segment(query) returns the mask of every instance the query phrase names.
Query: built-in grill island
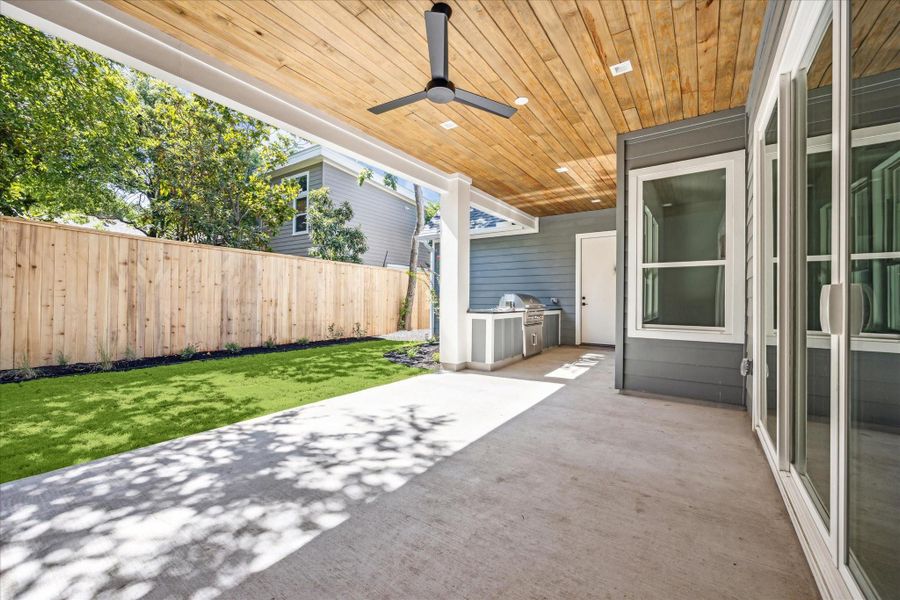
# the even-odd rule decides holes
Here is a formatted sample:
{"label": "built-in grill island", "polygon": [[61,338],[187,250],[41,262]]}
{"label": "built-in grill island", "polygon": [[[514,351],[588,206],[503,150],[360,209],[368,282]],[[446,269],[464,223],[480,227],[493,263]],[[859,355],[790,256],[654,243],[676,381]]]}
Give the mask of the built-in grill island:
{"label": "built-in grill island", "polygon": [[523,293],[508,293],[501,296],[496,307],[487,309],[469,309],[470,337],[471,343],[468,362],[471,369],[494,370],[515,361],[540,353],[544,348],[559,345],[561,310],[553,308],[549,309],[534,295]]}

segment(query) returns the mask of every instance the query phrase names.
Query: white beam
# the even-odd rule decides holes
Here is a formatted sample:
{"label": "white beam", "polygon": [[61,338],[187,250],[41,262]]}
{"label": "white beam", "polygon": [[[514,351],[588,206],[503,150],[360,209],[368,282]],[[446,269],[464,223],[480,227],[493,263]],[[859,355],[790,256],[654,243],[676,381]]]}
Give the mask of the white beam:
{"label": "white beam", "polygon": [[468,359],[468,338],[470,334],[466,317],[469,300],[469,216],[471,201],[471,180],[461,174],[450,176],[448,190],[441,198],[440,275],[440,351],[441,361],[445,368],[455,370],[464,368]]}
{"label": "white beam", "polygon": [[533,232],[537,231],[538,225],[538,217],[529,214],[477,188],[472,188],[471,192],[472,200],[472,205],[485,212],[511,222],[517,225],[523,225],[528,232]]}

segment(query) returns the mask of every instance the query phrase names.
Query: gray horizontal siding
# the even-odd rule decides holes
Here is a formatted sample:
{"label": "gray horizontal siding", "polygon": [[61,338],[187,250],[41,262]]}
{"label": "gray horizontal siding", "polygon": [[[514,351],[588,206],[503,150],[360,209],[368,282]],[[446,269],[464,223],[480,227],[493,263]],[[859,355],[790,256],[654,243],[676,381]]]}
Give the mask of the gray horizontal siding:
{"label": "gray horizontal siding", "polygon": [[[330,164],[324,162],[295,171],[297,172],[310,171],[310,189],[316,189],[324,186],[330,188],[330,197],[336,204],[348,200],[354,213],[350,226],[361,226],[368,245],[368,250],[363,256],[363,263],[378,266],[385,264],[408,265],[410,245],[416,217],[414,205],[372,184],[358,185],[356,177]],[[274,252],[307,257],[311,244],[309,234],[292,235],[292,222],[283,225],[279,233],[271,239],[270,246]],[[423,243],[420,247],[420,265],[427,266],[429,261],[429,250]]]}
{"label": "gray horizontal siding", "polygon": [[[617,270],[617,303],[622,307],[617,325],[616,372],[616,386],[621,389],[686,397],[738,405],[744,402],[744,378],[739,374],[740,361],[744,354],[743,345],[701,342],[627,338],[627,268]],[[627,265],[627,174],[632,169],[692,159],[746,148],[746,116],[742,108],[717,113],[619,136],[618,144],[618,205],[620,213],[617,225],[619,265]]]}
{"label": "gray horizontal siding", "polygon": [[[309,248],[311,244],[308,233],[304,233],[293,235],[292,230],[292,221],[288,221],[281,228],[278,234],[271,239],[270,245],[273,252],[298,256],[307,256]],[[286,176],[309,171],[309,185],[311,190],[321,187],[323,178],[322,162],[287,174]]]}
{"label": "gray horizontal siding", "polygon": [[550,297],[558,298],[562,309],[561,344],[575,344],[575,234],[615,230],[615,209],[602,210],[540,218],[539,233],[532,234],[476,239],[472,239],[470,254],[470,308],[494,308],[503,292],[525,292],[534,294],[550,307]]}
{"label": "gray horizontal siding", "polygon": [[[411,237],[415,228],[416,214],[414,205],[374,185],[368,184],[359,187],[356,177],[328,163],[324,163],[324,185],[330,189],[330,196],[336,203],[346,201],[350,203],[354,213],[351,224],[361,226],[369,248],[363,257],[363,263],[380,266],[385,264],[408,265]],[[420,265],[428,256],[428,251],[425,246],[420,245]]]}

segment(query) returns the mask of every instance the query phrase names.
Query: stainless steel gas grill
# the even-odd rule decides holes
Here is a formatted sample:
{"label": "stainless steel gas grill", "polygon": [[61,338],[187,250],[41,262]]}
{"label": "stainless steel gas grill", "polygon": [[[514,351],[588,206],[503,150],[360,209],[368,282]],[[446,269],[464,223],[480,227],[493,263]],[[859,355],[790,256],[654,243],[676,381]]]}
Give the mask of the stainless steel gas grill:
{"label": "stainless steel gas grill", "polygon": [[506,311],[520,311],[524,313],[522,318],[523,330],[523,354],[526,358],[543,351],[543,333],[544,311],[545,307],[538,298],[529,294],[519,293],[506,293],[500,299],[497,310]]}

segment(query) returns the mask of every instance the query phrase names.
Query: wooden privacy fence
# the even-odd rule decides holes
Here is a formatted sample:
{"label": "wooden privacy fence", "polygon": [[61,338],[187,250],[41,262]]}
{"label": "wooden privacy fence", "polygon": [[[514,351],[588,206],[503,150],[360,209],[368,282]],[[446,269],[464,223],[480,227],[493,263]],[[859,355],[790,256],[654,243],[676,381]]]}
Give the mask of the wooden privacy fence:
{"label": "wooden privacy fence", "polygon": [[[357,325],[367,336],[396,332],[400,306],[406,290],[407,274],[400,270],[154,239],[0,217],[2,284],[0,288],[0,369],[57,364],[61,362],[98,362],[104,358],[151,357],[177,353],[190,344],[201,350],[221,349],[229,342],[245,347],[261,346],[271,339],[278,345],[302,339],[319,340],[341,334],[351,338]],[[413,328],[428,328],[430,304],[429,288],[421,276],[412,313]]]}

